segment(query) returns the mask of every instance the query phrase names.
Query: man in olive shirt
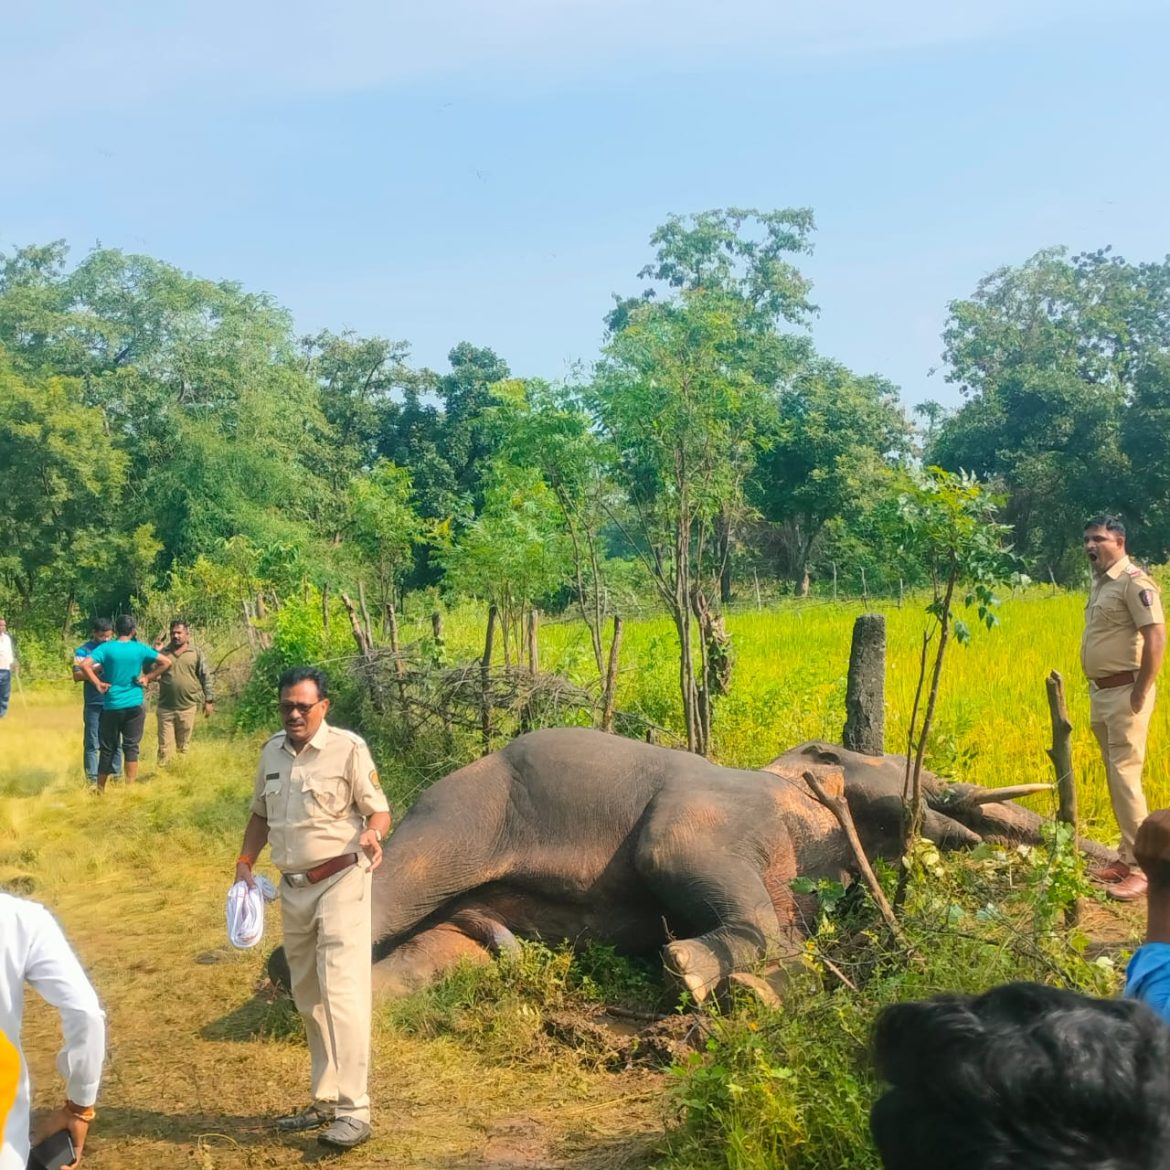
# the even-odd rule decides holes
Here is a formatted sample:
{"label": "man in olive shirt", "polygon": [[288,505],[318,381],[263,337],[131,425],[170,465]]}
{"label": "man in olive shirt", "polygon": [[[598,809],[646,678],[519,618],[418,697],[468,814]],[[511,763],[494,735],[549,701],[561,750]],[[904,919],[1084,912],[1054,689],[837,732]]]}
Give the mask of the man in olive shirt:
{"label": "man in olive shirt", "polygon": [[270,844],[272,861],[283,874],[280,889],[284,943],[295,1003],[305,1024],[311,1060],[312,1104],[275,1124],[287,1133],[327,1126],[317,1140],[334,1149],[348,1150],[370,1138],[367,1084],[370,1046],[372,935],[370,874],[382,861],[381,842],[390,827],[390,814],[366,743],[357,735],[325,723],[329,702],[324,672],[310,666],[288,669],[278,682],[279,708],[285,731],[270,738],[261,750],[249,820],[235,878],[253,885],[252,866],[266,843]]}
{"label": "man in olive shirt", "polygon": [[198,710],[201,705],[206,718],[214,711],[214,680],[202,651],[190,645],[188,624],[182,619],[173,619],[170,625],[170,643],[161,649],[172,661],[171,669],[160,679],[157,709],[158,741],[158,763],[160,767],[166,764],[173,748],[185,755],[193,733]]}
{"label": "man in olive shirt", "polygon": [[1112,807],[1120,830],[1119,862],[1094,871],[1094,876],[1105,882],[1108,896],[1119,901],[1133,901],[1147,894],[1147,877],[1135,863],[1134,842],[1139,827],[1148,815],[1142,780],[1147,734],[1155,699],[1155,681],[1162,663],[1166,640],[1165,621],[1157,585],[1126,554],[1124,525],[1116,516],[1104,515],[1090,520],[1084,530],[1084,546],[1093,574],[1081,651],[1082,665],[1090,687],[1092,729],[1100,745],[1105,765]]}

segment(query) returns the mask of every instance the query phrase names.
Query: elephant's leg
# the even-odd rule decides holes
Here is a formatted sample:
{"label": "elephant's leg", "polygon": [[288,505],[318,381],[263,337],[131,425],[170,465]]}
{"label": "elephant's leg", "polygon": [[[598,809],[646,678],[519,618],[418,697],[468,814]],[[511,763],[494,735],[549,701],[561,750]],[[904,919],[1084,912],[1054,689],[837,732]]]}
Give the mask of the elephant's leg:
{"label": "elephant's leg", "polygon": [[756,866],[744,859],[695,848],[693,841],[688,849],[653,844],[639,848],[636,864],[653,892],[679,920],[687,922],[698,932],[694,937],[672,941],[663,950],[666,972],[697,1002],[702,1002],[726,976],[757,964],[762,958],[789,958],[798,950],[790,918],[783,922]]}
{"label": "elephant's leg", "polygon": [[520,948],[516,938],[504,925],[488,914],[470,909],[457,912],[450,919],[430,928],[418,932],[396,946],[373,964],[374,991],[388,995],[404,995],[440,979],[460,963],[484,964],[500,953],[515,953]]}
{"label": "elephant's leg", "polygon": [[397,946],[373,965],[373,986],[376,994],[396,996],[406,995],[438,980],[460,963],[484,964],[490,961],[491,953],[486,947],[448,922],[429,929],[421,931]]}

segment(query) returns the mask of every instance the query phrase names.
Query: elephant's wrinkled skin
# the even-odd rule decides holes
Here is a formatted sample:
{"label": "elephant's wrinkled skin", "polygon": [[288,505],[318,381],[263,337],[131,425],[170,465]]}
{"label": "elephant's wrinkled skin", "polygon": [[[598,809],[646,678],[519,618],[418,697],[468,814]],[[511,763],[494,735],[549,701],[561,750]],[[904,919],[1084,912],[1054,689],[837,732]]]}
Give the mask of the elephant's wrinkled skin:
{"label": "elephant's wrinkled skin", "polygon": [[[770,956],[782,959],[798,951],[811,905],[789,889],[795,876],[847,880],[855,862],[833,814],[815,800],[801,774],[812,769],[827,789],[845,793],[867,855],[896,857],[900,849],[904,758],[868,757],[823,744],[802,744],[757,772],[723,768],[694,755],[584,729],[538,730],[445,777],[424,792],[390,838],[374,882],[375,985],[399,994],[429,981],[462,957],[478,957],[515,945],[515,936],[600,941],[632,954],[664,948],[665,967],[699,1001],[724,977]],[[1037,841],[1042,818],[1010,802],[974,804],[988,793],[969,785],[943,785],[928,775],[925,834],[944,848],[966,847],[982,840]]]}

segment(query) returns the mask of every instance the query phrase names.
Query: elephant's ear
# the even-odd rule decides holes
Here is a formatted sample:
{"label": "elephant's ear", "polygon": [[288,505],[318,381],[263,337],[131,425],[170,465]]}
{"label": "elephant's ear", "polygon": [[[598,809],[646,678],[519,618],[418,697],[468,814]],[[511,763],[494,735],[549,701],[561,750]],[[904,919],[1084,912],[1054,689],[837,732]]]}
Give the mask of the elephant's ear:
{"label": "elephant's ear", "polygon": [[821,764],[841,766],[842,762],[840,755],[832,747],[819,743],[809,743],[801,751],[802,755]]}
{"label": "elephant's ear", "polygon": [[942,849],[956,849],[973,847],[981,843],[982,837],[958,821],[928,807],[924,814],[923,833],[926,838],[936,844]]}

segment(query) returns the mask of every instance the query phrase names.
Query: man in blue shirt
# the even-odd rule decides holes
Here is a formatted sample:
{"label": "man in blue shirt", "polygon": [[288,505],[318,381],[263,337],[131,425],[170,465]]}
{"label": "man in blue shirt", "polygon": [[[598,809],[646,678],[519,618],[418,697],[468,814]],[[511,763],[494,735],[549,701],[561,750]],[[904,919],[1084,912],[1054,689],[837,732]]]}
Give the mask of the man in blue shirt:
{"label": "man in blue shirt", "polygon": [[1134,954],[1129,964],[1124,995],[1147,1003],[1170,1023],[1170,808],[1152,812],[1140,825],[1135,840],[1134,851],[1136,860],[1148,879],[1146,940]]}
{"label": "man in blue shirt", "polygon": [[127,783],[134,783],[137,779],[140,744],[145,725],[145,688],[171,667],[171,659],[136,640],[136,621],[132,615],[122,614],[114,622],[115,640],[104,642],[78,664],[82,675],[102,695],[103,707],[99,721],[99,753],[97,791],[103,793],[113,769],[113,758],[120,740],[124,759],[124,772]]}
{"label": "man in blue shirt", "polygon": [[[83,725],[84,729],[84,767],[86,778],[91,785],[97,782],[99,758],[99,729],[100,717],[103,706],[103,696],[92,683],[86,680],[79,666],[98,646],[110,641],[113,636],[112,622],[105,618],[96,618],[92,623],[90,640],[77,647],[74,653],[72,671],[74,681],[84,683]],[[111,762],[112,774],[119,777],[122,767],[122,751],[119,745]]]}

